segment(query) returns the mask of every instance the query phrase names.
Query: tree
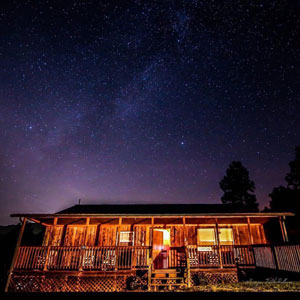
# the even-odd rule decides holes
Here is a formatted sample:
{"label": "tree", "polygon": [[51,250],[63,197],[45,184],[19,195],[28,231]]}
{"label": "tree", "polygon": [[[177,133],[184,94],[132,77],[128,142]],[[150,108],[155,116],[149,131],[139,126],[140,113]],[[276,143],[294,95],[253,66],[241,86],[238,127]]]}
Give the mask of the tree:
{"label": "tree", "polygon": [[255,186],[254,182],[250,180],[248,170],[243,166],[241,162],[237,161],[233,161],[229,166],[229,167],[226,171],[226,177],[225,175],[219,184],[221,189],[225,192],[221,199],[224,204],[233,204],[233,205],[245,207],[249,209],[258,211],[258,205],[255,194],[253,194],[255,190]]}
{"label": "tree", "polygon": [[286,175],[285,179],[287,183],[287,187],[282,186],[274,188],[271,194],[269,194],[271,199],[270,204],[270,211],[289,211],[297,213],[300,213],[300,145],[295,148],[295,159],[289,163],[290,169],[289,173]]}
{"label": "tree", "polygon": [[[276,212],[274,211],[281,212],[287,210],[287,207],[291,208],[290,207],[290,203],[288,203],[290,199],[290,189],[283,186],[273,188],[272,194],[269,194],[269,197],[271,197],[272,201],[270,201],[270,209],[265,209],[265,211],[271,211]],[[282,200],[285,199],[284,201]]]}
{"label": "tree", "polygon": [[290,232],[290,241],[299,243],[300,239],[300,218],[299,220],[300,212],[300,145],[296,147],[295,159],[289,163],[290,169],[289,173],[286,175],[285,179],[287,183],[287,187],[283,186],[273,188],[273,192],[269,195],[271,199],[270,204],[270,209],[267,208],[263,211],[287,212],[291,212],[295,213],[295,217],[286,219],[286,224]]}
{"label": "tree", "polygon": [[292,189],[293,190],[300,190],[300,145],[296,147],[295,159],[289,163],[290,169],[290,171],[285,178],[285,179],[287,182],[288,187]]}

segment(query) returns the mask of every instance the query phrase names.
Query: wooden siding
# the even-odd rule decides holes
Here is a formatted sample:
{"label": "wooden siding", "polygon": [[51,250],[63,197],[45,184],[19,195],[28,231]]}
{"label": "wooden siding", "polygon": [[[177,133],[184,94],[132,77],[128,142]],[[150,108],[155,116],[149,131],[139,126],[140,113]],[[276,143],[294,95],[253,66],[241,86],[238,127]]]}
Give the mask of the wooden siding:
{"label": "wooden siding", "polygon": [[53,226],[51,227],[49,226],[47,227],[46,228],[43,242],[43,246],[60,246],[61,241],[62,237],[63,230],[63,226]]}
{"label": "wooden siding", "polygon": [[184,235],[183,226],[170,226],[170,233],[171,247],[177,247],[184,246]]}
{"label": "wooden siding", "polygon": [[[247,245],[251,244],[251,240],[249,236],[248,226],[246,225],[233,225],[234,244],[239,245]],[[263,225],[259,224],[251,224],[250,227],[252,237],[253,241],[253,244],[265,244],[266,242],[265,236],[264,233]]]}
{"label": "wooden siding", "polygon": [[[101,225],[90,225],[86,226],[82,225],[54,226],[46,228],[43,244],[45,246],[79,246],[83,245],[88,246],[116,246],[118,242],[118,231],[130,231],[134,232],[134,246],[148,246],[152,244],[151,239],[151,225],[115,225],[103,224]],[[251,242],[247,225],[220,225],[219,228],[232,228],[233,231],[234,245],[249,245]],[[181,225],[167,225],[169,226],[154,225],[154,228],[165,228],[170,230],[170,247],[179,247],[184,246],[184,227]],[[253,244],[266,244],[266,239],[263,225],[259,224],[252,224],[250,225]],[[194,226],[189,224],[186,228],[186,237],[188,245],[197,245],[197,228],[204,228],[200,225]],[[125,246],[131,246],[125,242],[118,245]],[[210,225],[209,227],[215,227]]]}

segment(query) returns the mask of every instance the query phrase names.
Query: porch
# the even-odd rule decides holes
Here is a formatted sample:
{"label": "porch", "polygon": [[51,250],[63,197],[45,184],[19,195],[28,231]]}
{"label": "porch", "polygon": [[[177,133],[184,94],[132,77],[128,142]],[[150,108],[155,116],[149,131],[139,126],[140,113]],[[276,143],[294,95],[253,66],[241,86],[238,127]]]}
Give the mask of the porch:
{"label": "porch", "polygon": [[[242,213],[231,214],[163,215],[109,215],[89,214],[73,215],[69,214],[53,215],[23,215],[22,224],[6,290],[16,291],[20,285],[22,291],[43,290],[46,285],[45,291],[88,291],[92,289],[100,291],[126,290],[126,280],[131,276],[141,276],[148,289],[164,286],[170,287],[177,285],[188,287],[193,284],[192,276],[199,272],[210,272],[216,278],[221,274],[227,274],[236,278],[238,268],[254,269],[258,267],[285,270],[300,273],[300,252],[299,245],[289,245],[284,220],[287,213],[281,214]],[[27,221],[41,224],[45,228],[42,244],[26,244],[26,238],[22,243],[22,238]],[[281,244],[275,245],[265,235],[265,226],[272,222],[276,225],[276,234]],[[34,283],[35,288],[28,286]]]}
{"label": "porch", "polygon": [[59,271],[78,271],[82,272],[97,271],[113,272],[129,270],[134,271],[138,270],[173,269],[184,268],[190,270],[233,268],[240,267],[260,267],[295,272],[300,272],[300,246],[287,244],[281,245],[263,245],[216,245],[201,247],[195,245],[191,245],[184,247],[171,247],[166,251],[166,255],[157,255],[158,262],[154,263],[152,253],[152,247],[148,246],[106,246],[98,247],[76,246],[37,246],[33,247],[27,246],[23,246],[19,247],[16,259],[13,266],[13,272],[34,271],[54,272]]}

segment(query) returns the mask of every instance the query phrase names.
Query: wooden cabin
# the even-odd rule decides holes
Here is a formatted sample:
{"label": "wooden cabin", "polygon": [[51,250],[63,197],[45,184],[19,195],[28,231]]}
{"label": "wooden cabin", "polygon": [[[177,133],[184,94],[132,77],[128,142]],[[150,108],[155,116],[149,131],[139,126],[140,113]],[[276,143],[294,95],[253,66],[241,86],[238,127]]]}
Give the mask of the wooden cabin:
{"label": "wooden cabin", "polygon": [[[88,291],[122,291],[138,287],[146,290],[171,289],[175,287],[189,287],[196,283],[197,279],[201,274],[210,282],[223,281],[238,282],[237,269],[262,267],[274,269],[279,268],[300,272],[299,251],[299,245],[289,245],[287,231],[285,225],[285,218],[294,215],[290,213],[258,213],[235,208],[230,205],[188,204],[190,205],[76,205],[54,214],[15,214],[11,216],[21,218],[22,225],[7,283],[6,291]],[[27,246],[22,237],[27,222],[38,223],[45,227],[42,245]]]}

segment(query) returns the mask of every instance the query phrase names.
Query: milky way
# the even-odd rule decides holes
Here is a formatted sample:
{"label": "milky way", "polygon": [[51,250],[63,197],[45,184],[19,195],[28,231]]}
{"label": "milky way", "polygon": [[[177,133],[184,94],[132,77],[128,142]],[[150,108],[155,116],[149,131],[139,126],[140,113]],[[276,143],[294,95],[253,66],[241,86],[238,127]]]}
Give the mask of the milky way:
{"label": "milky way", "polygon": [[274,187],[284,183],[289,161],[294,158],[294,149],[300,140],[300,43],[300,9],[296,1],[143,1],[7,1],[0,3],[0,195],[1,207],[0,222],[4,224],[12,222],[8,214],[16,212],[55,212],[74,204],[81,198],[83,203],[220,203],[221,191],[218,184],[231,161],[240,160],[248,169],[256,185],[256,193],[261,209],[268,203],[268,195]]}

